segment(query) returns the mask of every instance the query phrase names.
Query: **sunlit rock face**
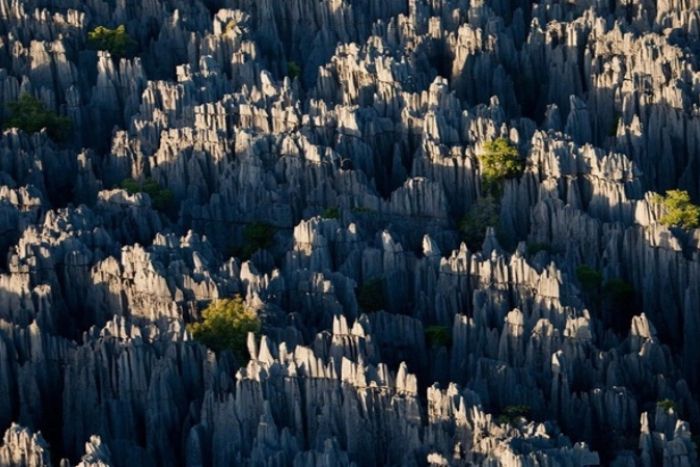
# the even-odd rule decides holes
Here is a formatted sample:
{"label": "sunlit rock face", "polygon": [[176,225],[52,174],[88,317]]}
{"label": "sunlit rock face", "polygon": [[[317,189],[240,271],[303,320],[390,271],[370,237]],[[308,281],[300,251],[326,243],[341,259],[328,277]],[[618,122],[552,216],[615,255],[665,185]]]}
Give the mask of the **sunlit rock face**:
{"label": "sunlit rock face", "polygon": [[[700,1],[342,0],[0,0],[0,317],[0,466],[292,466],[698,466],[700,415],[700,229],[669,226],[655,194],[678,188],[700,205]],[[238,295],[258,318],[261,332],[243,335],[247,351],[207,348],[188,325],[204,320],[209,303]],[[487,178],[483,154],[496,139],[508,140],[518,156],[518,174],[492,184]],[[95,40],[95,28],[124,25],[123,44]],[[28,98],[39,108],[32,113],[14,104]],[[57,136],[54,127],[62,117],[71,123]]]}

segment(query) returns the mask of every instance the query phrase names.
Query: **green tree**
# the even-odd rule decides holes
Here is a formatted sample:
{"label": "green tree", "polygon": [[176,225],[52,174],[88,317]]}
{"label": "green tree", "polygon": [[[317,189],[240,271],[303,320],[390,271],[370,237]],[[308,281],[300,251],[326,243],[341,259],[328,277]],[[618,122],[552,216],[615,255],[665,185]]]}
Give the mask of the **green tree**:
{"label": "green tree", "polygon": [[332,207],[330,208],[325,209],[321,215],[322,218],[327,219],[339,219],[340,217],[340,211],[337,207]]}
{"label": "green tree", "polygon": [[666,412],[675,411],[676,411],[676,405],[674,401],[670,399],[665,399],[657,402],[657,406],[659,407]]}
{"label": "green tree", "polygon": [[245,242],[242,249],[241,256],[244,258],[249,258],[258,250],[270,248],[273,244],[275,232],[274,227],[269,224],[260,222],[255,222],[247,225],[244,229],[244,234]]}
{"label": "green tree", "polygon": [[287,74],[291,80],[293,80],[300,77],[302,69],[301,68],[297,63],[293,61],[289,61],[287,64]]}
{"label": "green tree", "polygon": [[363,310],[371,312],[381,310],[386,308],[386,300],[384,288],[384,281],[380,278],[376,278],[365,281],[357,290],[357,300],[358,304]]}
{"label": "green tree", "polygon": [[237,295],[230,299],[213,300],[202,313],[202,321],[189,324],[187,328],[192,337],[216,352],[229,350],[242,359],[248,355],[246,341],[248,332],[259,334],[261,327],[261,323],[255,312],[246,306],[241,296]]}
{"label": "green tree", "polygon": [[459,228],[464,240],[470,248],[476,249],[480,248],[484,240],[487,226],[498,227],[500,221],[499,204],[495,198],[491,195],[486,196],[478,199],[470,208],[468,212],[460,222]]}
{"label": "green tree", "polygon": [[133,54],[137,45],[136,41],[129,36],[124,25],[121,25],[114,29],[110,29],[103,26],[98,26],[88,33],[88,43],[90,47],[98,50],[109,51],[114,58],[120,58]]}
{"label": "green tree", "polygon": [[610,301],[613,306],[620,307],[626,307],[634,302],[634,289],[631,284],[619,278],[613,278],[605,283],[603,291],[606,297]]}
{"label": "green tree", "polygon": [[504,407],[502,411],[497,420],[499,424],[512,424],[521,418],[528,418],[531,412],[531,408],[526,405],[512,405]]}
{"label": "green tree", "polygon": [[489,141],[484,144],[483,151],[479,156],[479,160],[481,165],[481,173],[484,185],[485,191],[496,194],[500,189],[501,182],[505,179],[519,176],[523,168],[523,164],[517,149],[508,139],[500,137]]}
{"label": "green tree", "polygon": [[576,276],[584,292],[588,294],[594,294],[601,288],[603,277],[601,272],[586,265],[582,265],[576,268]]}
{"label": "green tree", "polygon": [[174,196],[171,190],[167,188],[161,187],[159,183],[152,178],[148,177],[141,181],[130,179],[122,180],[121,187],[130,194],[143,193],[148,194],[152,202],[154,208],[168,215],[172,215],[175,207]]}
{"label": "green tree", "polygon": [[425,334],[426,340],[431,347],[438,347],[442,346],[449,347],[451,344],[452,338],[450,330],[447,326],[437,325],[432,325],[425,328]]}
{"label": "green tree", "polygon": [[534,256],[542,251],[553,253],[554,251],[551,245],[546,243],[540,242],[528,242],[526,246],[526,251],[529,256]]}
{"label": "green tree", "polygon": [[635,302],[635,291],[632,285],[624,280],[619,278],[614,278],[607,281],[603,287],[603,294],[604,302],[608,310],[604,319],[607,325],[619,333],[624,333],[629,330],[630,322],[632,318],[636,313]]}
{"label": "green tree", "polygon": [[45,128],[49,137],[55,141],[63,141],[70,133],[72,123],[69,118],[60,116],[47,109],[43,102],[29,94],[25,93],[20,96],[18,100],[7,104],[7,108],[10,115],[4,125],[4,129],[17,128],[28,133],[35,133],[40,131]]}
{"label": "green tree", "polygon": [[685,229],[692,229],[700,227],[700,206],[693,204],[687,191],[679,190],[667,190],[665,196],[655,194],[654,200],[662,205],[664,213],[660,220],[663,225],[670,227],[679,227]]}

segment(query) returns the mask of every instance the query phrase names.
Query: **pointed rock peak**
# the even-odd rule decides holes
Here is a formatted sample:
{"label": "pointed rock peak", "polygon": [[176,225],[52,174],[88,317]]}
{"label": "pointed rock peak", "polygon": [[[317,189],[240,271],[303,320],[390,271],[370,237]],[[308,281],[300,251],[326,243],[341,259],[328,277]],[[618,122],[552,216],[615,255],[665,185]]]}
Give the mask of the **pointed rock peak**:
{"label": "pointed rock peak", "polygon": [[258,348],[256,340],[254,333],[250,332],[247,335],[247,339],[246,343],[248,352],[250,356],[257,356],[258,354]]}
{"label": "pointed rock peak", "polygon": [[402,248],[400,244],[396,242],[391,234],[388,230],[384,230],[381,234],[381,238],[383,250],[386,251],[395,252],[402,251]]}
{"label": "pointed rock peak", "polygon": [[332,335],[348,335],[348,326],[346,317],[343,315],[336,315],[333,317],[332,330]]}
{"label": "pointed rock peak", "polygon": [[643,312],[641,315],[633,317],[631,323],[630,335],[632,336],[641,337],[645,339],[652,339],[656,337],[656,330],[652,323],[651,323]]}
{"label": "pointed rock peak", "polygon": [[492,227],[487,227],[486,233],[484,241],[482,245],[482,253],[483,257],[493,256],[494,253],[498,255],[498,254],[502,253],[502,249],[500,245],[496,236],[495,229]]}
{"label": "pointed rock peak", "polygon": [[[267,336],[263,335],[260,339],[260,343],[258,355],[258,360],[263,363],[272,364],[275,359],[273,352],[274,347]],[[249,331],[248,336],[248,341],[250,341],[252,335],[253,342],[255,338],[253,333]]]}
{"label": "pointed rock peak", "polygon": [[423,254],[427,257],[440,257],[441,253],[440,249],[436,242],[427,234],[423,236],[422,242]]}
{"label": "pointed rock peak", "polygon": [[85,445],[85,453],[82,457],[80,462],[77,467],[106,467],[112,464],[110,451],[106,444],[102,443],[100,436],[93,435]]}
{"label": "pointed rock peak", "polygon": [[524,326],[525,321],[524,320],[524,316],[522,312],[517,308],[515,308],[509,312],[506,317],[505,320],[506,323],[512,326]]}
{"label": "pointed rock peak", "polygon": [[561,131],[562,125],[561,117],[558,106],[556,104],[552,104],[546,107],[545,117],[543,125],[545,129],[550,130],[557,131]]}

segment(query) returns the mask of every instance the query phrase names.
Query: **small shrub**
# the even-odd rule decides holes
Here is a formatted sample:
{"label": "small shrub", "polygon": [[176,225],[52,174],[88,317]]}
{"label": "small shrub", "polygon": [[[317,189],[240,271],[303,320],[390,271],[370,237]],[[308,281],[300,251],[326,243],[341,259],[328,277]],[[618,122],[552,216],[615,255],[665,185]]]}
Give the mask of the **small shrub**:
{"label": "small shrub", "polygon": [[333,208],[329,208],[325,209],[321,215],[322,218],[327,219],[339,219],[340,217],[340,211],[338,208],[332,207]]}
{"label": "small shrub", "polygon": [[636,313],[635,300],[635,292],[633,286],[627,282],[619,278],[615,278],[606,282],[603,287],[603,296],[604,302],[608,311],[605,315],[604,320],[608,326],[620,334],[629,331],[630,322],[632,318]]}
{"label": "small shrub", "polygon": [[577,279],[582,286],[582,290],[586,293],[592,293],[598,291],[602,285],[603,277],[601,272],[586,265],[582,265],[576,268],[576,275]]}
{"label": "small shrub", "polygon": [[483,151],[479,157],[481,165],[481,172],[485,189],[492,192],[498,191],[500,183],[505,179],[516,177],[522,172],[523,164],[517,149],[510,141],[505,138],[498,138],[484,143]]}
{"label": "small shrub", "polygon": [[103,26],[98,26],[88,33],[88,43],[90,47],[99,50],[107,51],[115,58],[119,58],[124,57],[133,53],[137,45],[136,41],[129,36],[124,25],[121,25],[114,29],[110,29]]}
{"label": "small shrub", "polygon": [[481,247],[485,237],[486,228],[490,226],[494,227],[498,227],[500,220],[499,205],[493,196],[487,196],[478,199],[470,208],[468,212],[459,224],[459,228],[464,240],[470,248],[477,249]]}
{"label": "small shrub", "polygon": [[132,195],[138,193],[142,192],[141,188],[141,184],[136,180],[129,178],[121,181],[120,187]]}
{"label": "small shrub", "polygon": [[497,420],[499,424],[512,424],[520,418],[527,418],[530,416],[531,410],[529,406],[525,405],[512,405],[510,406],[506,406],[502,411]]}
{"label": "small shrub", "polygon": [[121,182],[121,187],[130,194],[143,193],[148,194],[155,209],[166,214],[171,215],[175,206],[173,192],[167,188],[161,187],[159,183],[153,179],[149,177],[140,182],[133,179],[126,179]]}
{"label": "small shrub", "polygon": [[612,304],[619,305],[626,305],[634,301],[634,289],[632,285],[621,279],[615,278],[606,282],[604,288],[604,293],[607,299],[611,301]]}
{"label": "small shrub", "polygon": [[244,235],[245,241],[240,255],[245,259],[249,259],[257,250],[266,249],[273,245],[275,231],[274,227],[269,224],[260,222],[255,222],[247,225],[244,229]]}
{"label": "small shrub", "polygon": [[17,128],[28,133],[35,133],[40,131],[45,128],[50,138],[56,141],[62,141],[69,135],[72,125],[70,118],[60,116],[46,108],[43,102],[29,94],[23,93],[18,100],[7,104],[7,108],[10,114],[4,125],[4,129]]}
{"label": "small shrub", "polygon": [[367,281],[358,288],[357,293],[357,300],[358,304],[363,310],[371,312],[381,310],[386,308],[386,302],[384,288],[383,279],[379,278],[375,278]]}
{"label": "small shrub", "polygon": [[674,401],[670,399],[665,399],[657,402],[657,406],[659,407],[666,412],[674,411],[675,413],[676,409],[676,405]]}
{"label": "small shrub", "polygon": [[551,252],[553,251],[550,245],[546,243],[536,242],[530,243],[529,241],[527,244],[527,253],[529,256],[533,256],[542,251]]}
{"label": "small shrub", "polygon": [[351,208],[351,210],[352,212],[360,214],[374,212],[372,209],[364,207],[355,207]]}
{"label": "small shrub", "polygon": [[659,221],[664,225],[670,227],[679,227],[683,229],[692,229],[700,227],[700,206],[691,203],[690,197],[687,191],[679,190],[668,190],[665,196],[655,194],[654,199],[662,205],[665,212]]}
{"label": "small shrub", "polygon": [[425,328],[425,334],[426,340],[431,347],[438,347],[442,346],[449,347],[451,344],[451,334],[450,329],[446,326],[436,325],[432,325]]}
{"label": "small shrub", "polygon": [[201,322],[192,323],[187,326],[188,330],[195,339],[216,352],[229,350],[242,359],[247,356],[246,340],[248,332],[259,333],[261,326],[260,321],[255,312],[245,306],[242,298],[237,295],[230,299],[213,300],[203,312]]}
{"label": "small shrub", "polygon": [[262,249],[266,249],[272,246],[274,242],[274,238],[276,230],[272,225],[261,222],[253,222],[246,225],[243,230],[243,245],[230,244],[226,250],[226,255],[238,257],[244,260],[248,260],[258,251]]}
{"label": "small shrub", "polygon": [[289,61],[287,64],[287,74],[291,80],[298,79],[301,75],[301,68],[297,63],[293,61]]}

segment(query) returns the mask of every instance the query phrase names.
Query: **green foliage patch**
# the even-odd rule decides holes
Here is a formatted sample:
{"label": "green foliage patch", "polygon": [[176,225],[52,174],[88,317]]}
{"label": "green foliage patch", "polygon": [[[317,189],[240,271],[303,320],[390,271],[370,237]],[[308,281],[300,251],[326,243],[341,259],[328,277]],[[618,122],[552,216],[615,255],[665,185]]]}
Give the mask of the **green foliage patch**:
{"label": "green foliage patch", "polygon": [[364,310],[369,312],[378,311],[386,308],[386,298],[384,288],[384,281],[380,278],[376,278],[365,281],[356,291],[358,305]]}
{"label": "green foliage patch", "polygon": [[432,347],[438,347],[442,346],[449,347],[451,344],[452,338],[450,329],[446,326],[436,325],[432,325],[425,328],[425,335],[427,343]]}
{"label": "green foliage patch", "polygon": [[325,209],[321,215],[322,218],[327,219],[339,219],[340,217],[340,210],[336,207],[333,207]]}
{"label": "green foliage patch", "polygon": [[4,129],[17,128],[28,133],[35,133],[40,131],[45,128],[50,138],[56,141],[63,141],[70,133],[72,127],[72,123],[70,119],[59,115],[47,109],[43,102],[29,94],[25,93],[20,96],[18,100],[7,104],[7,108],[10,115],[4,125]]}
{"label": "green foliage patch", "polygon": [[665,412],[676,411],[676,405],[674,401],[670,399],[665,399],[657,402],[657,406],[664,410]]}
{"label": "green foliage patch", "polygon": [[289,61],[287,64],[287,74],[291,80],[298,79],[301,75],[301,71],[302,71],[301,67],[297,63],[293,61]]}
{"label": "green foliage patch", "polygon": [[599,290],[603,281],[603,277],[601,272],[586,265],[582,265],[576,268],[576,275],[577,279],[581,285],[584,292],[587,293],[593,293]]}
{"label": "green foliage patch", "polygon": [[247,225],[244,229],[244,234],[245,242],[241,252],[241,256],[246,259],[250,258],[258,250],[270,248],[273,244],[274,236],[276,231],[274,227],[269,224],[261,222],[255,222]]}
{"label": "green foliage patch", "polygon": [[484,185],[485,191],[494,193],[500,190],[500,186],[502,181],[508,178],[513,178],[519,176],[523,169],[523,163],[516,147],[508,139],[500,137],[485,143],[482,152],[479,156],[479,160],[481,165],[481,173]]}
{"label": "green foliage patch", "polygon": [[229,350],[242,359],[248,355],[246,341],[248,332],[259,334],[261,327],[260,321],[254,311],[246,307],[241,297],[237,295],[230,299],[213,300],[202,313],[202,321],[189,324],[187,329],[195,339],[216,352]]}
{"label": "green foliage patch", "polygon": [[654,200],[661,204],[665,212],[659,221],[664,225],[670,227],[679,227],[683,229],[694,229],[700,227],[700,206],[693,204],[687,191],[681,190],[667,190],[665,196],[655,194]]}
{"label": "green foliage patch", "polygon": [[512,405],[510,406],[506,406],[502,411],[497,420],[498,424],[512,424],[521,418],[528,418],[531,412],[531,408],[526,405]]}
{"label": "green foliage patch", "polygon": [[97,50],[107,51],[115,58],[125,57],[134,53],[137,46],[137,42],[129,36],[124,25],[121,25],[114,29],[110,29],[103,26],[98,26],[88,33],[88,45]]}
{"label": "green foliage patch", "polygon": [[526,249],[528,256],[533,256],[542,251],[553,253],[553,250],[550,244],[539,242],[528,242],[526,246],[527,250]]}
{"label": "green foliage patch", "polygon": [[173,192],[167,188],[161,187],[159,183],[150,177],[141,181],[130,179],[126,179],[121,182],[121,187],[130,194],[143,193],[148,194],[155,209],[169,215],[172,214],[175,206]]}
{"label": "green foliage patch", "polygon": [[460,222],[459,228],[464,240],[471,249],[479,249],[484,241],[486,230],[488,226],[498,227],[500,220],[500,207],[494,196],[488,195],[478,199],[470,208],[468,212]]}
{"label": "green foliage patch", "polygon": [[625,307],[634,302],[634,296],[635,290],[631,284],[619,278],[613,278],[606,282],[603,288],[604,295],[611,303],[611,305],[622,308]]}

